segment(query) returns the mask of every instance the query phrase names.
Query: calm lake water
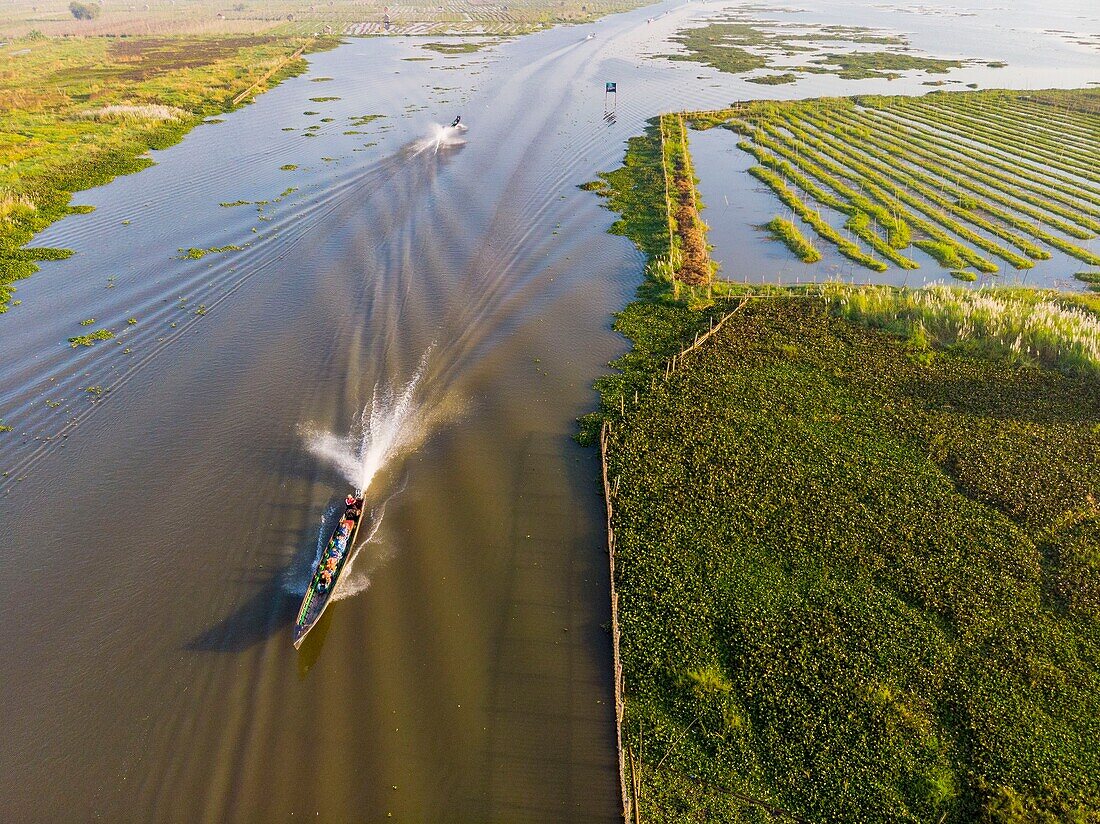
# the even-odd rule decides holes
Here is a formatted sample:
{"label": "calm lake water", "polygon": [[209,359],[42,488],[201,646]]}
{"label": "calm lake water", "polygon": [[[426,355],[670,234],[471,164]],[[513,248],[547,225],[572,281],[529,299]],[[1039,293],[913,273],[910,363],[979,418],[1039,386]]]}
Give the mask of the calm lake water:
{"label": "calm lake water", "polygon": [[[762,87],[694,65],[650,59],[679,26],[722,12],[718,3],[666,3],[585,26],[560,28],[455,58],[424,51],[416,38],[357,40],[310,58],[310,70],[156,156],[157,166],[74,198],[98,209],[56,224],[35,242],[77,250],[20,285],[22,305],[0,318],[0,418],[15,429],[0,440],[0,656],[5,669],[0,696],[0,808],[10,821],[376,821],[612,821],[617,809],[606,565],[595,453],[573,445],[574,419],[596,403],[589,385],[624,345],[609,323],[639,283],[642,258],[625,240],[605,234],[614,217],[577,186],[621,160],[625,140],[661,110],[716,107],[751,97],[923,91],[922,76],[890,82],[811,77],[794,86]],[[1008,69],[967,68],[952,76],[987,86],[1078,86],[1097,78],[1097,53],[1043,29],[1094,30],[1090,3],[955,15],[963,6],[924,2],[923,9],[810,1],[799,18],[904,30],[927,53],[1009,61]],[[291,647],[291,625],[324,521],[363,470],[340,441],[371,408],[380,467],[367,492],[381,524],[355,559],[342,594],[298,653]],[[707,171],[745,158],[706,135],[697,148],[712,235],[727,274],[765,280],[795,265],[751,228],[776,211]],[[469,127],[463,144],[437,147],[424,139],[460,111]],[[116,330],[117,339],[73,351],[66,338],[102,327]],[[618,82],[615,119],[605,120],[604,81]],[[177,249],[243,246],[185,261]],[[416,380],[404,407],[392,396]]]}

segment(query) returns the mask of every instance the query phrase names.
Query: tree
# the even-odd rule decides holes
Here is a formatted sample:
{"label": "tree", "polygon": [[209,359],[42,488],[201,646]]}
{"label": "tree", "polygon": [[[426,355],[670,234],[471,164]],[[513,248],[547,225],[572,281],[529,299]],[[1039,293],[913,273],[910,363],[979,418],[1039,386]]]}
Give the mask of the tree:
{"label": "tree", "polygon": [[69,9],[73,16],[78,20],[92,20],[98,17],[101,11],[101,7],[97,4],[93,3],[85,3],[74,0],[69,4]]}

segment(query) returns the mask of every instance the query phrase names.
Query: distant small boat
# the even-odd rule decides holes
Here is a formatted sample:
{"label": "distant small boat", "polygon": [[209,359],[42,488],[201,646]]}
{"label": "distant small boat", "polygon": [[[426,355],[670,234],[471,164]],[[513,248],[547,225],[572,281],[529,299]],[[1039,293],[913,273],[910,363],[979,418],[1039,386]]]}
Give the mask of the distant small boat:
{"label": "distant small boat", "polygon": [[344,514],[328,539],[314,570],[295,623],[293,644],[295,648],[299,648],[305,637],[316,624],[327,607],[354,548],[356,537],[363,519],[363,491],[358,490],[346,497]]}

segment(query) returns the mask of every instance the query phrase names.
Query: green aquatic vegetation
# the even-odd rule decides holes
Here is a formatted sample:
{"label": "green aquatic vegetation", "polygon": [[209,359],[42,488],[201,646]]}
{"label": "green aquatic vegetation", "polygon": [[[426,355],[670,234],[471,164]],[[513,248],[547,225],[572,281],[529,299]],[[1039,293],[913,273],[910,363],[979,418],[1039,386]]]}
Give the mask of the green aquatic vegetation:
{"label": "green aquatic vegetation", "polygon": [[945,73],[965,65],[965,61],[957,60],[923,57],[906,53],[890,52],[848,52],[846,53],[829,53],[809,61],[814,64],[834,67],[839,77],[847,79],[894,78],[901,76],[901,72],[916,70],[932,73]]}
{"label": "green aquatic vegetation", "polygon": [[337,96],[324,96],[318,97],[309,98],[310,101],[320,103],[324,102],[337,101],[341,100],[341,98]]}
{"label": "green aquatic vegetation", "polygon": [[479,51],[484,48],[494,45],[496,41],[486,40],[460,40],[462,41],[432,42],[421,44],[421,48],[431,50],[446,55],[456,55],[472,53]]}
{"label": "green aquatic vegetation", "polygon": [[821,260],[821,254],[791,221],[785,219],[780,216],[775,216],[767,225],[768,229],[775,238],[784,242],[793,253],[804,263],[814,263]]}
{"label": "green aquatic vegetation", "polygon": [[230,244],[225,246],[205,248],[190,247],[192,248],[178,250],[181,254],[178,259],[187,260],[199,260],[209,254],[218,254],[235,251],[241,251],[244,247],[237,245]]}
{"label": "green aquatic vegetation", "polygon": [[950,273],[951,277],[964,282],[976,282],[978,275],[967,270],[952,270]]}
{"label": "green aquatic vegetation", "polygon": [[72,205],[68,207],[68,213],[74,215],[90,214],[96,210],[96,207],[91,205]]}
{"label": "green aquatic vegetation", "polygon": [[244,205],[250,205],[252,202],[245,200],[238,200],[231,202],[221,202],[219,205],[224,208],[229,208]]}
{"label": "green aquatic vegetation", "polygon": [[374,121],[385,117],[385,115],[379,114],[369,114],[365,115],[348,117],[349,123],[354,126],[359,127],[365,126]]}
{"label": "green aquatic vegetation", "polygon": [[764,85],[780,85],[794,83],[798,81],[798,75],[788,72],[786,73],[764,75],[746,78],[746,82]]}
{"label": "green aquatic vegetation", "polygon": [[73,255],[73,249],[46,247],[31,247],[18,249],[6,249],[0,248],[0,258],[9,260],[28,261],[56,261],[68,259]]}
{"label": "green aquatic vegetation", "polygon": [[1100,271],[1083,271],[1075,273],[1074,277],[1078,280],[1090,284],[1100,284]]}
{"label": "green aquatic vegetation", "polygon": [[311,78],[309,82],[326,82],[334,80],[332,77],[322,76],[321,77]]}
{"label": "green aquatic vegetation", "polygon": [[89,347],[93,346],[98,341],[112,339],[115,333],[107,329],[101,329],[89,334],[70,337],[68,341],[73,349],[80,346]]}
{"label": "green aquatic vegetation", "polygon": [[325,123],[334,122],[335,118],[327,117],[325,118],[321,118],[320,122]]}
{"label": "green aquatic vegetation", "polygon": [[683,46],[685,53],[660,56],[673,61],[694,62],[709,66],[719,71],[736,74],[767,67],[769,59],[731,44],[732,40],[743,44],[747,38],[755,37],[759,30],[749,24],[722,22],[716,22],[702,27],[690,28],[676,33],[670,40]]}
{"label": "green aquatic vegetation", "polygon": [[315,116],[321,114],[320,112],[312,111],[304,111],[303,114],[307,116]]}
{"label": "green aquatic vegetation", "polygon": [[729,73],[742,73],[761,68],[769,68],[777,73],[745,79],[749,82],[771,85],[796,82],[800,73],[819,74],[833,73],[848,79],[897,77],[901,71],[916,70],[942,73],[964,65],[964,61],[922,57],[903,51],[870,52],[854,50],[842,53],[831,52],[810,60],[804,65],[792,67],[777,59],[815,51],[814,47],[825,43],[858,45],[867,44],[908,47],[908,40],[902,36],[860,27],[799,24],[799,28],[809,27],[809,31],[795,32],[789,27],[769,21],[749,20],[735,16],[677,32],[670,40],[684,47],[683,53],[658,55],[671,60],[696,62]]}
{"label": "green aquatic vegetation", "polygon": [[95,318],[89,318],[84,320],[80,321],[80,326],[87,326],[91,325],[95,323]]}
{"label": "green aquatic vegetation", "polygon": [[854,306],[859,288],[840,287],[816,300],[808,290],[752,300],[710,340],[666,376],[666,359],[708,323],[708,314],[639,300],[615,319],[635,346],[600,383],[602,415],[612,424],[608,444],[626,705],[621,731],[640,781],[640,820],[765,821],[743,798],[761,799],[805,821],[997,821],[1006,797],[1054,822],[1099,809],[1100,753],[1088,743],[1100,736],[1100,651],[1093,625],[1100,614],[1100,584],[1092,558],[1100,535],[1091,499],[1100,477],[1100,390],[1095,379],[1016,363],[964,347],[924,350],[918,340],[867,327],[856,312],[879,305]]}
{"label": "green aquatic vegetation", "polygon": [[298,164],[286,164],[279,166],[280,170],[285,171],[293,171],[298,169]]}

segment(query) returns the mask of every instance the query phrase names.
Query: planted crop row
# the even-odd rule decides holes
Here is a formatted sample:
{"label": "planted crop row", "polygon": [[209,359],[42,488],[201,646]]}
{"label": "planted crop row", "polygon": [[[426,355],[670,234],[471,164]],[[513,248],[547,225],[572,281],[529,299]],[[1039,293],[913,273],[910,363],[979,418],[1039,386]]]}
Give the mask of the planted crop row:
{"label": "planted crop row", "polygon": [[883,132],[845,113],[833,112],[831,117],[845,128],[851,130],[861,139],[904,158],[914,166],[933,169],[941,168],[956,173],[951,177],[939,171],[939,177],[948,179],[962,187],[1015,211],[1022,213],[1078,239],[1089,239],[1094,236],[1089,230],[1100,232],[1099,222],[1019,190],[1006,189],[1006,185],[963,164],[954,162],[943,153],[937,153],[920,148],[915,140],[883,136]]}
{"label": "planted crop row", "polygon": [[1092,118],[1090,123],[1088,112],[1078,110],[1070,112],[1057,107],[1023,98],[1017,98],[1015,105],[1016,109],[1026,116],[1050,125],[1058,129],[1075,129],[1086,137],[1093,140],[1100,140],[1100,118]]}
{"label": "planted crop row", "polygon": [[[1085,172],[1073,166],[1026,149],[1005,140],[991,130],[974,130],[981,136],[977,137],[963,129],[952,125],[953,121],[944,122],[922,108],[911,105],[899,105],[898,110],[903,117],[915,119],[943,132],[948,133],[983,146],[1004,156],[1010,162],[1018,164],[1023,163],[1036,164],[1040,167],[1057,169],[1074,177],[1067,182],[1096,194],[1100,192],[1084,181],[1100,182],[1100,176]],[[1028,170],[1041,174],[1044,168],[1038,168]]]}
{"label": "planted crop row", "polygon": [[[841,155],[808,134],[789,134],[770,124],[764,127],[769,133],[789,142],[799,141],[797,156],[820,164],[835,174],[856,181],[873,198],[883,205],[895,204],[900,201],[926,214],[946,229],[968,239],[976,236],[979,245],[1014,264],[1022,261],[1026,269],[1030,262],[964,228],[941,212],[933,210],[920,200],[901,190],[894,184],[886,180],[864,164]],[[906,222],[941,244],[954,247],[957,256],[981,271],[991,273],[997,271],[997,266],[979,255],[912,211],[906,211],[900,215]]]}
{"label": "planted crop row", "polygon": [[[1008,225],[1018,229],[1069,255],[1092,265],[1100,265],[1100,256],[1045,231],[1041,227],[1023,220],[1016,215],[993,206],[989,203],[971,198],[962,198],[952,204],[934,191],[943,181],[909,166],[903,170],[895,165],[894,159],[905,152],[891,148],[889,156],[871,146],[876,142],[868,138],[860,143],[862,153],[883,162],[884,168],[896,170],[889,173],[897,180],[906,174],[910,179],[910,185],[927,199],[980,227],[1012,243],[1034,259],[1050,259],[1050,253],[1020,239],[998,226],[982,219],[972,212],[978,208]],[[826,131],[832,126],[816,118],[804,118],[802,122],[813,122],[821,131]],[[912,181],[921,181],[922,186]]]}
{"label": "planted crop row", "polygon": [[961,128],[980,129],[984,132],[999,134],[1019,133],[1023,129],[1027,135],[1027,143],[1029,148],[1039,154],[1050,153],[1050,157],[1066,162],[1077,161],[1070,164],[1090,173],[1095,165],[1095,154],[1089,152],[1088,147],[1081,148],[1073,140],[1071,133],[1064,132],[1054,136],[1024,119],[1018,118],[1004,111],[984,111],[965,104],[960,105],[956,104],[951,111],[958,117]]}
{"label": "planted crop row", "polygon": [[857,154],[848,147],[833,140],[825,140],[800,130],[796,132],[796,136],[838,162],[846,165],[865,179],[874,183],[882,189],[894,187],[898,198],[916,210],[920,211],[957,236],[986,251],[1003,259],[1017,269],[1027,269],[1033,266],[1032,261],[1017,254],[973,231],[949,217],[945,211],[936,209],[923,200],[901,189],[897,189],[898,178],[893,171],[880,172],[861,160]]}
{"label": "planted crop row", "polygon": [[813,263],[821,260],[821,254],[799,230],[794,223],[780,216],[776,216],[766,225],[773,236],[785,243],[790,250],[805,263]]}
{"label": "planted crop row", "polygon": [[1039,165],[1059,169],[1078,178],[1100,184],[1100,177],[1086,164],[1082,165],[1071,156],[1067,157],[1063,151],[1060,155],[1058,146],[1053,147],[1040,136],[1027,133],[1026,146],[1006,136],[1007,128],[998,129],[985,124],[985,119],[961,111],[943,112],[918,99],[901,105],[899,109],[907,114],[918,114],[931,119],[942,129],[977,143],[990,145]]}
{"label": "planted crop row", "polygon": [[[864,141],[859,148],[861,159],[878,161],[888,177],[906,186],[943,210],[957,216],[1014,245],[1032,259],[1050,259],[1050,253],[998,225],[984,219],[974,213],[974,209],[982,209],[991,213],[994,208],[982,202],[970,199],[963,205],[949,200],[936,192],[934,187],[940,182],[908,168],[900,170],[892,158],[870,147]],[[804,118],[797,122],[801,125],[808,125],[824,140],[832,145],[848,145],[832,138],[828,125],[817,119]],[[1007,216],[1014,226],[1016,222],[1023,223],[1017,218]],[[1041,232],[1036,226],[1034,232]],[[851,153],[856,157],[854,148]]]}
{"label": "planted crop row", "polygon": [[1090,216],[1100,217],[1100,196],[1083,190],[1078,182],[1064,178],[1056,174],[1005,162],[994,155],[969,144],[945,140],[934,128],[922,123],[906,120],[889,111],[866,109],[852,113],[895,135],[934,151],[947,152],[984,170],[979,173],[976,168],[971,175],[985,174],[1005,183],[1057,201]]}
{"label": "planted crop row", "polygon": [[[948,248],[954,251],[951,260],[966,261],[952,265],[972,265],[981,271],[989,273],[996,272],[998,267],[969,248],[958,243],[947,234],[923,219],[901,207],[896,199],[866,179],[861,179],[860,185],[873,199],[890,208],[902,225],[912,226],[937,242],[936,250]],[[862,202],[868,199],[839,183],[835,177],[830,177],[822,170],[826,169],[839,177],[855,178],[851,171],[839,165],[829,158],[803,146],[799,146],[797,151],[772,141],[767,144],[773,146],[787,157],[793,159],[802,168],[835,186],[841,186]],[[767,123],[763,128],[780,140],[789,141],[791,136]]]}
{"label": "planted crop row", "polygon": [[[845,227],[879,253],[902,268],[915,269],[919,266],[916,262],[898,253],[897,248],[903,248],[909,245],[909,230],[905,223],[865,197],[852,190],[811,164],[803,162],[803,167],[847,199],[845,202],[823,190],[790,164],[779,159],[761,147],[766,146],[782,153],[787,152],[784,147],[756,133],[753,139],[762,145],[740,141],[738,147],[752,154],[761,164],[774,170],[793,182],[818,203],[850,216]],[[891,242],[884,241],[871,225],[871,216],[878,220],[887,219]]]}
{"label": "planted crop row", "polygon": [[814,229],[819,236],[835,245],[842,255],[875,271],[885,271],[888,267],[882,262],[865,253],[858,245],[840,235],[836,230],[811,209],[787,186],[776,172],[763,166],[754,166],[748,171],[771,188],[783,203]]}
{"label": "planted crop row", "polygon": [[[851,215],[856,211],[862,211],[872,216],[887,229],[890,246],[897,250],[908,246],[911,238],[908,225],[900,218],[897,201],[884,206],[876,203],[849,187],[818,165],[808,161],[784,144],[770,138],[763,130],[751,129],[750,134],[755,142],[786,158],[792,163],[807,171],[846,199],[848,203],[834,207]],[[768,132],[783,140],[783,135],[779,132]]]}

